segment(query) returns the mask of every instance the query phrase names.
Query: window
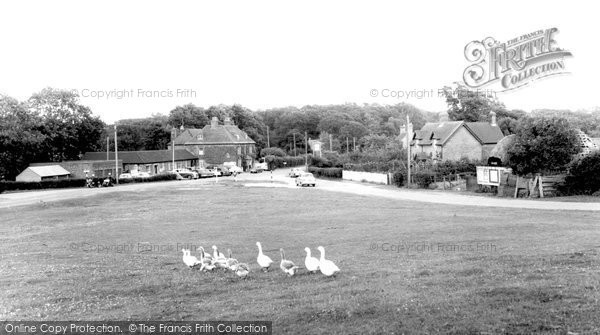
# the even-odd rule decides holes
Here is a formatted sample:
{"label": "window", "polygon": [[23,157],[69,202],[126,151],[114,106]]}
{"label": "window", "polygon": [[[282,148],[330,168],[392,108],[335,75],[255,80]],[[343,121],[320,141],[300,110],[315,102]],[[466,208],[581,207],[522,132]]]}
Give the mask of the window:
{"label": "window", "polygon": [[253,147],[251,146],[249,146],[249,150],[248,148],[250,154],[254,153],[253,152]]}
{"label": "window", "polygon": [[241,155],[241,148],[239,145],[237,148],[237,154],[240,155]]}
{"label": "window", "polygon": [[229,159],[230,158],[230,154],[228,153],[226,153],[226,158]]}

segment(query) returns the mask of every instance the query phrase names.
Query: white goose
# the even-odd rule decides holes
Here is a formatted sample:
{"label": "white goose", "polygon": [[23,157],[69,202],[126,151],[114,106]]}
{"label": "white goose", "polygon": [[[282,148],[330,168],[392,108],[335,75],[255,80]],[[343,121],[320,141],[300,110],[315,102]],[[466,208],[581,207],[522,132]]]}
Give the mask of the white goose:
{"label": "white goose", "polygon": [[202,258],[206,258],[212,262],[213,260],[213,256],[207,253],[206,252],[202,246],[201,246],[197,248],[197,251],[201,251],[201,253],[205,256],[202,256]]}
{"label": "white goose", "polygon": [[191,256],[190,250],[184,249],[182,249],[183,257],[183,262],[191,269],[196,266],[201,264],[201,263],[195,256]]}
{"label": "white goose", "polygon": [[210,255],[205,254],[204,250],[201,246],[200,248],[201,256],[201,260],[202,264],[200,270],[210,271],[214,270],[215,266],[212,261],[212,257],[210,257]]}
{"label": "white goose", "polygon": [[256,244],[259,250],[259,253],[257,258],[257,262],[263,271],[267,272],[269,268],[273,262],[271,258],[263,254],[262,247],[260,242],[256,242]]}
{"label": "white goose", "polygon": [[306,247],[305,249],[306,255],[305,262],[305,266],[308,271],[312,273],[316,273],[319,269],[319,265],[320,261],[316,258],[311,256],[311,252],[310,248]]}
{"label": "white goose", "polygon": [[213,246],[213,256],[214,256],[213,260],[213,264],[220,268],[226,269],[228,268],[227,263],[227,258],[225,257],[223,253],[219,252],[216,246]]}
{"label": "white goose", "polygon": [[226,266],[231,270],[235,271],[235,269],[233,267],[239,263],[237,259],[232,258],[232,254],[230,249],[228,249],[228,257],[226,260]]}
{"label": "white goose", "polygon": [[283,248],[281,248],[280,251],[281,256],[281,260],[280,267],[284,273],[285,273],[289,276],[293,276],[297,271],[300,268],[291,261],[285,259],[285,256]]}
{"label": "white goose", "polygon": [[238,263],[234,265],[232,269],[236,275],[242,278],[246,278],[248,275],[250,271],[250,267],[247,264],[243,263]]}
{"label": "white goose", "polygon": [[225,255],[223,253],[219,252],[217,246],[215,245],[212,246],[213,252],[213,257],[214,259],[221,258],[225,258]]}
{"label": "white goose", "polygon": [[340,270],[335,264],[335,263],[329,260],[325,259],[325,251],[324,247],[320,246],[318,248],[319,252],[320,250],[321,256],[320,254],[319,268],[322,274],[326,276],[333,276],[339,272],[340,272]]}

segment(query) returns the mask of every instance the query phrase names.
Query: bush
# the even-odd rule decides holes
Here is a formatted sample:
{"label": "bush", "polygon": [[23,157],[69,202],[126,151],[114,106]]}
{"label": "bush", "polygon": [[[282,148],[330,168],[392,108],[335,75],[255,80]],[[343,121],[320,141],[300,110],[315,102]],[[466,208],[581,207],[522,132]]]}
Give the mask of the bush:
{"label": "bush", "polygon": [[565,179],[565,184],[558,189],[561,194],[592,194],[600,190],[600,152],[597,151],[589,155],[574,161],[569,166],[569,173]]}
{"label": "bush", "polygon": [[287,155],[286,154],[282,149],[274,147],[268,147],[270,148],[265,148],[261,150],[260,155],[261,157],[272,156],[284,157]]}
{"label": "bush", "polygon": [[404,186],[404,182],[406,178],[405,176],[406,172],[399,171],[395,171],[392,175],[392,183],[397,186],[400,187]]}
{"label": "bush", "polygon": [[434,183],[435,181],[435,173],[428,171],[419,171],[414,174],[413,181],[421,188],[428,188],[430,184]]}
{"label": "bush", "polygon": [[312,173],[317,176],[321,177],[334,178],[341,179],[342,177],[342,168],[321,168],[313,166],[310,166],[308,170],[311,174]]}
{"label": "bush", "polygon": [[27,190],[33,190],[46,189],[61,188],[80,187],[84,187],[86,183],[86,179],[61,179],[57,180],[46,180],[39,182],[31,182],[9,181],[0,181],[0,191]]}

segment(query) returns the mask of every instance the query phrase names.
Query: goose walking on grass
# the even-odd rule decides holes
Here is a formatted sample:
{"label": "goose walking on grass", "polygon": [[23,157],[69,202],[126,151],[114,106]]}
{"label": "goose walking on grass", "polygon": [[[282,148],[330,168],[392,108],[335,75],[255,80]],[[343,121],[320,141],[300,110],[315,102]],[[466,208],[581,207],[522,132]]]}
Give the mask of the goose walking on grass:
{"label": "goose walking on grass", "polygon": [[310,248],[306,247],[305,250],[306,253],[305,264],[306,269],[311,273],[315,273],[320,270],[319,269],[319,265],[320,261],[316,258],[311,256],[311,252]]}
{"label": "goose walking on grass", "polygon": [[201,263],[195,256],[191,256],[191,254],[190,250],[184,249],[182,249],[183,257],[183,262],[191,269],[198,265],[202,264]]}
{"label": "goose walking on grass", "polygon": [[273,262],[271,258],[263,254],[261,242],[256,242],[256,244],[259,250],[259,253],[257,258],[257,262],[261,268],[266,273]]}
{"label": "goose walking on grass", "polygon": [[214,261],[213,260],[213,256],[207,253],[206,252],[202,246],[201,246],[197,248],[197,251],[200,251],[203,256],[202,255],[203,260],[205,258],[211,261],[210,262]]}
{"label": "goose walking on grass", "polygon": [[217,246],[215,245],[212,246],[213,252],[213,257],[214,259],[221,258],[225,258],[225,255],[223,253],[219,252]]}
{"label": "goose walking on grass", "polygon": [[247,264],[243,263],[238,263],[234,265],[233,265],[232,269],[237,276],[241,278],[246,278],[248,275],[250,271],[250,267]]}
{"label": "goose walking on grass", "polygon": [[339,274],[340,270],[335,264],[335,263],[329,260],[325,259],[325,251],[324,247],[320,246],[318,248],[319,252],[320,250],[321,256],[320,254],[319,268],[322,274],[329,277],[330,276],[335,276],[338,272]]}
{"label": "goose walking on grass", "polygon": [[204,250],[201,246],[200,248],[201,256],[201,266],[200,270],[203,271],[210,271],[214,270],[215,266],[212,261],[212,257],[210,257],[210,255],[205,254]]}
{"label": "goose walking on grass", "polygon": [[285,254],[283,248],[281,248],[280,251],[281,256],[281,260],[280,267],[284,273],[285,273],[289,276],[292,276],[298,271],[299,267],[295,265],[292,261],[288,260],[285,259]]}
{"label": "goose walking on grass", "polygon": [[213,259],[213,264],[220,268],[226,269],[228,268],[227,263],[227,258],[220,252],[218,250],[216,246],[213,246],[214,253],[213,254],[214,258]]}
{"label": "goose walking on grass", "polygon": [[231,249],[228,249],[228,257],[226,260],[226,264],[227,268],[233,271],[235,271],[233,267],[239,263],[237,259],[232,258],[232,256]]}

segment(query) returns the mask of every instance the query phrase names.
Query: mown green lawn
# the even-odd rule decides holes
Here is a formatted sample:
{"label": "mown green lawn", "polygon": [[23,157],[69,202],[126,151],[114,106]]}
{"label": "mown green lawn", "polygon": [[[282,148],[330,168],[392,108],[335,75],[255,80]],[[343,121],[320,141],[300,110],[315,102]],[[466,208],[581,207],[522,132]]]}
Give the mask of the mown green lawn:
{"label": "mown green lawn", "polygon": [[[275,334],[343,334],[507,332],[600,332],[600,260],[600,214],[589,212],[567,212],[448,206],[333,193],[313,188],[298,189],[245,187],[225,181],[216,185],[170,183],[143,193],[121,192],[67,201],[0,210],[0,320],[273,320]],[[181,246],[211,246],[215,244],[223,251],[231,247],[235,257],[252,265],[253,271],[245,281],[228,272],[203,273],[186,268],[181,260]],[[327,258],[336,262],[343,272],[336,279],[304,273],[288,279],[278,268],[278,248],[284,247],[288,258],[303,266],[305,245],[317,252],[318,244],[326,247]],[[261,241],[268,255],[277,261],[272,271],[266,274],[257,270],[255,241]]]}

